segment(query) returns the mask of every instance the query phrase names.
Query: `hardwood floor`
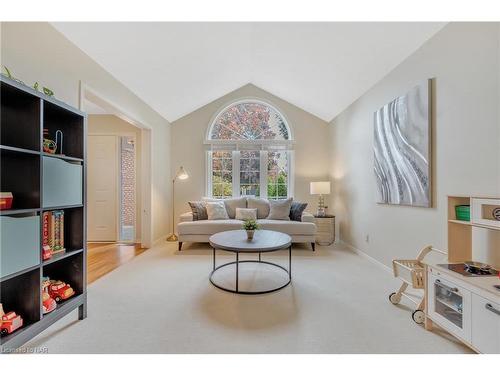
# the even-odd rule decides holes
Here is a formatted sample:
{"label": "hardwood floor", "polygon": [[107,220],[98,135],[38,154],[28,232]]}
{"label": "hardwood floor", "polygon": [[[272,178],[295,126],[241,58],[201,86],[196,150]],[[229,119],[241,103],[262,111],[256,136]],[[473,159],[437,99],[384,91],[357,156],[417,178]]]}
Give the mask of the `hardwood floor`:
{"label": "hardwood floor", "polygon": [[122,265],[128,262],[148,249],[141,249],[139,244],[100,243],[88,243],[88,263],[87,280],[89,284]]}

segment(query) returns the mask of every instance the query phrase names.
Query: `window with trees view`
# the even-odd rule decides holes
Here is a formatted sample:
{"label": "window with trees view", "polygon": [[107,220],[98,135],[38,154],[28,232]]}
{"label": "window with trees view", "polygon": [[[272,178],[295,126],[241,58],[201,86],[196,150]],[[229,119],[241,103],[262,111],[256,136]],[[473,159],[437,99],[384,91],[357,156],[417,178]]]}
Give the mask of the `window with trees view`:
{"label": "window with trees view", "polygon": [[236,196],[250,196],[263,197],[271,199],[283,199],[291,195],[290,171],[291,165],[290,152],[291,138],[290,130],[283,116],[273,107],[265,102],[254,100],[247,100],[234,103],[228,106],[220,112],[210,126],[208,136],[207,143],[211,145],[211,149],[208,153],[208,189],[211,196],[218,198],[226,198]]}

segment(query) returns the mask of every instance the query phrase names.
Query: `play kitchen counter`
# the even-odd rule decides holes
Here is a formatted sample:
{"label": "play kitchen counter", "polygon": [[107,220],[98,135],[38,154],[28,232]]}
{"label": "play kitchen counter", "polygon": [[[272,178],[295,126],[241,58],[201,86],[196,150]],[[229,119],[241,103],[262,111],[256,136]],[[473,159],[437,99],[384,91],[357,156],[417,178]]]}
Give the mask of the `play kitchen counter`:
{"label": "play kitchen counter", "polygon": [[425,325],[426,329],[431,330],[434,323],[452,334],[474,350],[480,353],[500,353],[500,291],[493,286],[500,284],[500,279],[496,276],[475,277],[471,276],[463,276],[436,263],[423,261],[426,271],[426,318]]}
{"label": "play kitchen counter", "polygon": [[[500,199],[450,196],[448,200],[448,261],[438,261],[422,260],[425,270],[425,328],[431,331],[433,323],[446,330],[478,353],[500,353],[500,290],[494,286],[500,285],[500,278],[498,277],[499,259],[498,249],[495,243],[500,242]],[[479,258],[482,262],[487,262],[494,267],[483,265],[479,268],[466,265],[470,260]],[[494,244],[488,249],[484,249],[486,243]],[[480,237],[486,237],[489,241],[483,241]],[[466,212],[463,216],[464,207]],[[470,213],[466,211],[470,208]]]}

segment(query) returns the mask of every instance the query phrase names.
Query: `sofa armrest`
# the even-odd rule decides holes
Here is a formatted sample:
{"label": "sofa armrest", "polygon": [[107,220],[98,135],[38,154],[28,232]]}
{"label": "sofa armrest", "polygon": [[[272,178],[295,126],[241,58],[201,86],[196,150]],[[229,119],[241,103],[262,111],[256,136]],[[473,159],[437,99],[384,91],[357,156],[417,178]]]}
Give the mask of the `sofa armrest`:
{"label": "sofa armrest", "polygon": [[302,214],[301,221],[304,222],[308,222],[315,223],[315,219],[313,215],[311,213],[307,212],[303,212]]}
{"label": "sofa armrest", "polygon": [[192,212],[187,212],[180,215],[180,222],[188,222],[193,221],[193,216]]}

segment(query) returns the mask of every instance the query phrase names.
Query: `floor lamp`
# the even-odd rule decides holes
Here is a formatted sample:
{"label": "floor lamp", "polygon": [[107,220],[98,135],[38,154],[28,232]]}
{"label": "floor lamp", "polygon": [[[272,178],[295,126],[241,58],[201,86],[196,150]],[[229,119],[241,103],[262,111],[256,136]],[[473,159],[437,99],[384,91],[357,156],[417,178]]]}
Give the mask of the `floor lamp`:
{"label": "floor lamp", "polygon": [[181,166],[172,181],[172,230],[171,234],[167,237],[167,241],[172,242],[178,241],[178,237],[175,233],[174,227],[175,213],[174,207],[175,201],[175,183],[177,179],[182,180],[189,178],[189,176],[182,166]]}

